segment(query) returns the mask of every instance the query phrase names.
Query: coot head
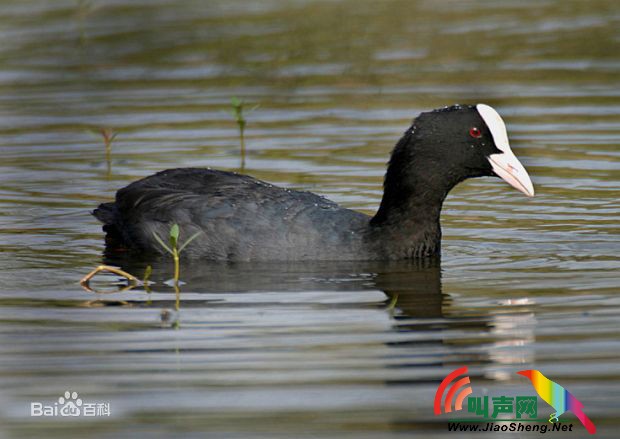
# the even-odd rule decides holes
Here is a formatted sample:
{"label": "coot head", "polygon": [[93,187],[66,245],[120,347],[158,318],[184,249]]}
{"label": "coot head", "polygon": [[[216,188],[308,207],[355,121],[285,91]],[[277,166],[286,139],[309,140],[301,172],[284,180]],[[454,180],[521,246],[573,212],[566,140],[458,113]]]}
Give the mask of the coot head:
{"label": "coot head", "polygon": [[384,183],[385,193],[379,210],[372,223],[403,221],[401,216],[415,213],[416,217],[438,217],[442,203],[448,192],[458,183],[468,178],[488,176],[497,176],[528,196],[534,196],[534,189],[528,173],[511,150],[505,125],[498,113],[486,104],[464,106],[456,105],[420,114],[393,149]]}

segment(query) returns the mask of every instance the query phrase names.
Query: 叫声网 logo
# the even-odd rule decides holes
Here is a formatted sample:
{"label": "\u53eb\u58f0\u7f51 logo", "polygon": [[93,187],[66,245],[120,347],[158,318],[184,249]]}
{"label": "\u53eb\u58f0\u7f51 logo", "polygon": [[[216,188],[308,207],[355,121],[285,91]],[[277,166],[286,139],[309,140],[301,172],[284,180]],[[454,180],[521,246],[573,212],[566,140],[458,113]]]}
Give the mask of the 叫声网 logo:
{"label": "\u53eb\u58f0\u7f51 logo", "polygon": [[30,413],[31,417],[76,417],[83,416],[87,417],[100,416],[110,416],[110,402],[84,402],[79,396],[77,392],[66,391],[63,395],[59,397],[57,401],[51,404],[45,404],[41,402],[31,402]]}
{"label": "\u53eb\u58f0\u7f51 logo", "polygon": [[[572,431],[573,424],[566,425],[561,422],[559,417],[568,411],[572,412],[591,435],[597,431],[594,424],[583,411],[584,406],[576,397],[563,387],[546,377],[538,370],[523,370],[516,373],[529,379],[539,397],[556,410],[547,418],[538,418],[538,399],[535,395],[499,396],[495,397],[483,396],[468,396],[473,393],[470,383],[467,366],[463,366],[449,373],[442,381],[436,391],[434,401],[434,415],[462,410],[465,398],[467,398],[467,412],[474,415],[467,418],[451,419],[449,425],[449,431],[478,431],[507,432],[536,431],[543,433],[550,431]],[[480,422],[486,423],[485,429],[477,425],[470,425]],[[489,402],[493,403],[490,412]],[[553,426],[547,424],[552,422]]]}

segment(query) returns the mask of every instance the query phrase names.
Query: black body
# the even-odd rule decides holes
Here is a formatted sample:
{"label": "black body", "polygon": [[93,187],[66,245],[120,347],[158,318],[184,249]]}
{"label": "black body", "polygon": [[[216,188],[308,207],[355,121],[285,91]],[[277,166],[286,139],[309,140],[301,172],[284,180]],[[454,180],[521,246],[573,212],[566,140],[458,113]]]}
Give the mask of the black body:
{"label": "black body", "polygon": [[[487,157],[500,151],[495,147],[491,133],[474,106],[454,106],[421,114],[406,131],[393,150],[388,166],[380,208],[374,217],[344,208],[313,193],[280,188],[245,175],[203,168],[186,168],[167,170],[137,181],[118,191],[115,202],[101,204],[93,213],[104,225],[109,250],[121,247],[138,252],[159,253],[163,251],[152,235],[156,233],[166,240],[171,225],[177,223],[181,229],[180,243],[197,232],[203,231],[183,252],[185,257],[218,260],[381,260],[414,258],[434,255],[440,251],[441,232],[439,220],[443,201],[451,189],[465,178],[494,175]],[[471,135],[472,127],[479,129],[479,138]]]}

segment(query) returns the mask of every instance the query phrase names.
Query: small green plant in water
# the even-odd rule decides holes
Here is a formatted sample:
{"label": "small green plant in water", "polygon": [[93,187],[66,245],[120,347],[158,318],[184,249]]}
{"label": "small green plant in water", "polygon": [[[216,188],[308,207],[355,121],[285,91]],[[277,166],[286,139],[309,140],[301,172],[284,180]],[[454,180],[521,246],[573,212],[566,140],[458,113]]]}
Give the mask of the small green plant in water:
{"label": "small green plant in water", "polygon": [[89,15],[93,12],[94,8],[93,1],[91,0],[78,0],[76,7],[76,15],[78,22],[79,35],[79,39],[80,47],[83,48],[86,44],[87,39],[86,32],[86,22]]}
{"label": "small green plant in water", "polygon": [[116,137],[118,133],[114,133],[111,129],[105,128],[101,128],[100,132],[103,138],[105,147],[105,155],[106,159],[107,169],[108,176],[111,175],[111,162],[112,144]]}
{"label": "small green plant in water", "polygon": [[[232,97],[231,100],[232,109],[232,113],[236,120],[239,130],[239,136],[241,151],[241,169],[243,170],[245,167],[245,157],[246,153],[245,142],[245,129],[247,122],[243,114],[245,105],[244,101],[236,97]],[[251,112],[258,108],[258,105],[256,105],[249,110]]]}
{"label": "small green plant in water", "polygon": [[180,291],[178,283],[179,283],[180,269],[180,256],[183,250],[197,237],[203,232],[201,231],[197,232],[188,239],[179,247],[179,239],[180,229],[178,224],[173,224],[170,229],[169,236],[169,245],[167,245],[157,233],[153,232],[153,236],[162,247],[165,250],[173,257],[174,265],[174,287],[177,295],[176,300],[176,309],[179,310],[180,306]]}
{"label": "small green plant in water", "polygon": [[[150,286],[150,277],[152,273],[152,269],[151,265],[147,265],[144,272],[143,281],[142,283],[144,287],[146,293],[151,293],[152,292]],[[147,305],[151,305],[151,295],[149,294],[149,298],[147,302]]]}
{"label": "small green plant in water", "polygon": [[147,265],[145,269],[144,275],[143,278],[143,285],[148,286],[150,282],[150,277],[152,273],[152,267],[151,265]]}

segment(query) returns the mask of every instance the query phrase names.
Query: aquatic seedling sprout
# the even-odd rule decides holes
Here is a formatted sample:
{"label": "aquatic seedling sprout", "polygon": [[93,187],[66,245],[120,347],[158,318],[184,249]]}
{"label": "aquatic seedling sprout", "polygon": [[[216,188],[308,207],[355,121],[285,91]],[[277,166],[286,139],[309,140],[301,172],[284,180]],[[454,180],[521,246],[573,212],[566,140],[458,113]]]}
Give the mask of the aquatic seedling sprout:
{"label": "aquatic seedling sprout", "polygon": [[177,294],[177,299],[176,308],[179,309],[180,291],[178,286],[180,274],[180,256],[183,250],[197,237],[202,233],[202,231],[198,231],[189,238],[179,247],[179,241],[180,229],[178,224],[173,224],[170,229],[169,234],[169,245],[165,243],[161,237],[157,233],[153,232],[153,236],[162,247],[167,252],[173,257],[174,265],[174,287]]}

